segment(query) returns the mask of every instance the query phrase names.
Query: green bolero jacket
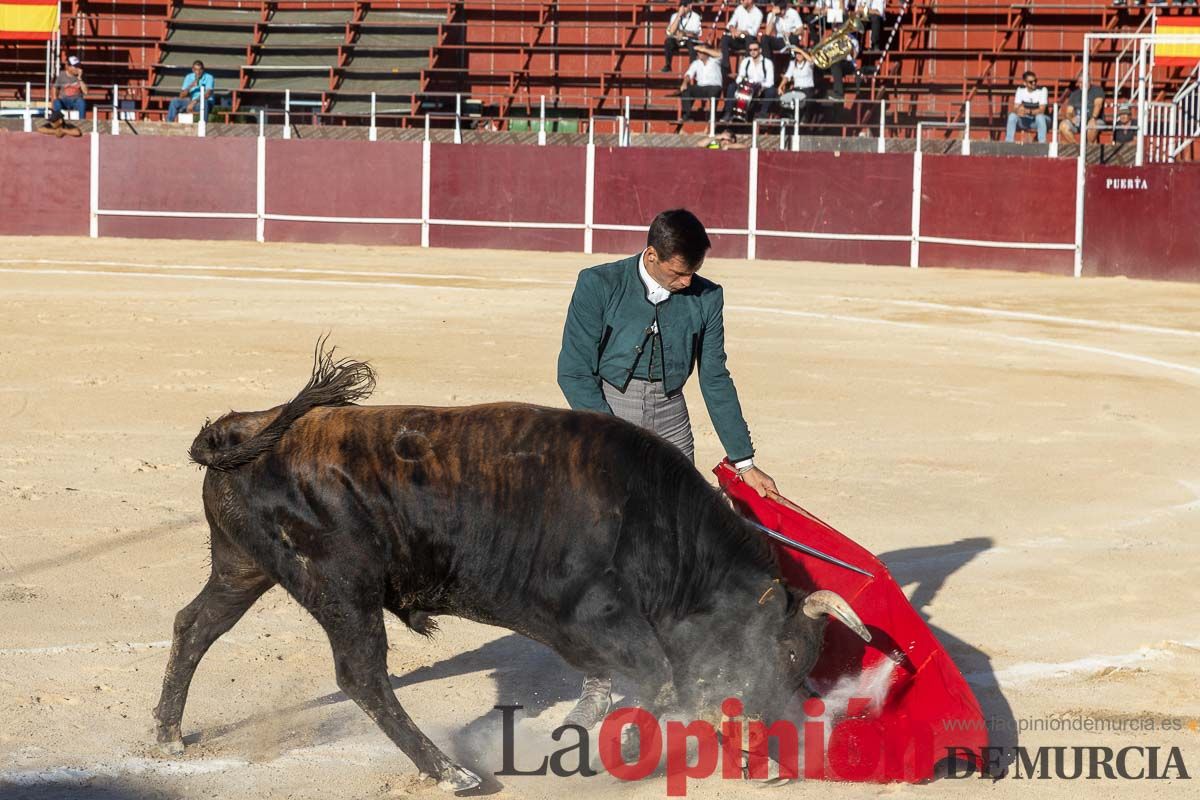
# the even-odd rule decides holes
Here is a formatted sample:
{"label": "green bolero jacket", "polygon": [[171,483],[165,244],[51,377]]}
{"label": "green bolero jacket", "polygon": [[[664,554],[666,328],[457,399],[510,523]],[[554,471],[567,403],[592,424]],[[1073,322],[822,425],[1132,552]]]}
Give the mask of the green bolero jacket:
{"label": "green bolero jacket", "polygon": [[[572,409],[612,413],[601,389],[601,379],[624,392],[642,349],[648,345],[649,330],[655,318],[655,307],[648,299],[638,269],[640,254],[580,271],[568,310],[558,362],[558,383]],[[680,389],[698,366],[701,390],[710,418],[728,457],[734,462],[753,457],[753,447],[735,387],[725,362],[722,287],[696,274],[687,290],[674,293],[658,307],[659,328],[662,337],[664,390],[670,394]]]}

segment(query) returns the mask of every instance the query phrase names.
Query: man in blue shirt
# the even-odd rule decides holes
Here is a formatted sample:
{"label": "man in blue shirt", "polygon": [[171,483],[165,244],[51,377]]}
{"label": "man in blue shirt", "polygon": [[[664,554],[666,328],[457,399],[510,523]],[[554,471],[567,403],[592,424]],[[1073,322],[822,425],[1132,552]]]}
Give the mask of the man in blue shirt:
{"label": "man in blue shirt", "polygon": [[206,72],[202,61],[198,60],[193,63],[191,73],[185,77],[179,96],[171,101],[168,111],[168,122],[175,122],[180,112],[195,113],[200,111],[202,106],[201,97],[203,93],[203,108],[206,115],[212,104],[212,96],[214,85],[214,78]]}

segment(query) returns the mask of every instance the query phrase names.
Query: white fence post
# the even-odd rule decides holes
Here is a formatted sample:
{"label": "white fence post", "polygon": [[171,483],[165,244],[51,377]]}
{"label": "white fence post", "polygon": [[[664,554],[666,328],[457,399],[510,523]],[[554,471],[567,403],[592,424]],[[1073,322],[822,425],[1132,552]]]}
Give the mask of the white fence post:
{"label": "white fence post", "polygon": [[631,144],[632,131],[630,98],[627,95],[624,99],[625,139],[626,137],[625,146],[630,146]]}
{"label": "white fence post", "polygon": [[100,166],[99,149],[100,145],[98,132],[93,130],[90,139],[90,165],[89,188],[89,238],[98,238],[99,184],[99,170]]}
{"label": "white fence post", "polygon": [[461,93],[457,93],[456,98],[455,125],[454,130],[454,144],[462,144],[461,127]]}
{"label": "white fence post", "polygon": [[282,138],[286,140],[291,138],[290,107],[290,89],[286,89],[285,94],[284,125]]}
{"label": "white fence post", "polygon": [[546,132],[545,95],[540,96],[539,124],[538,137],[538,146],[545,146],[547,139]]}
{"label": "white fence post", "polygon": [[966,101],[964,105],[964,126],[963,141],[961,147],[961,155],[970,155],[971,114],[971,105],[970,101]]}
{"label": "white fence post", "polygon": [[265,136],[265,109],[260,108],[258,113],[259,119],[259,134],[260,138]]}
{"label": "white fence post", "polygon": [[208,112],[206,100],[206,92],[203,86],[200,86],[199,120],[197,131],[198,137],[203,138],[206,136],[206,123]]}
{"label": "white fence post", "polygon": [[112,100],[112,106],[111,135],[119,135],[119,112],[118,85],[114,84],[112,88],[113,95]]}
{"label": "white fence post", "polygon": [[886,153],[885,133],[886,129],[886,100],[880,99],[880,110],[879,133],[877,147],[877,153]]}
{"label": "white fence post", "polygon": [[265,184],[266,178],[266,140],[260,125],[260,132],[256,144],[256,241],[261,243],[265,241],[265,204],[266,188]]}
{"label": "white fence post", "polygon": [[911,205],[911,231],[910,254],[910,268],[917,269],[919,265],[920,236],[921,196],[922,183],[923,155],[921,148],[922,123],[918,123],[913,165],[913,183]]}
{"label": "white fence post", "polygon": [[794,108],[793,129],[791,143],[791,148],[793,152],[799,152],[800,134],[800,107],[798,103]]}
{"label": "white fence post", "polygon": [[586,150],[585,192],[584,227],[584,254],[591,254],[593,250],[594,205],[595,183],[595,146],[591,138],[591,129],[589,126],[589,140]]}
{"label": "white fence post", "polygon": [[427,112],[425,116],[425,132],[422,147],[421,204],[422,202],[421,247],[426,248],[430,247],[430,222],[431,152],[430,129],[430,118]]}
{"label": "white fence post", "polygon": [[32,132],[32,110],[30,104],[31,83],[26,81],[25,105],[23,113],[23,131],[27,133]]}
{"label": "white fence post", "polygon": [[753,126],[753,134],[755,142],[751,147],[749,154],[748,196],[747,247],[747,260],[754,260],[756,256],[757,198],[759,152],[756,145],[757,137],[757,119]]}
{"label": "white fence post", "polygon": [[377,105],[376,92],[371,92],[370,107],[369,141],[377,141],[377,136],[376,109]]}
{"label": "white fence post", "polygon": [[708,135],[711,137],[715,137],[716,133],[716,98],[709,98],[709,131]]}
{"label": "white fence post", "polygon": [[1058,138],[1059,134],[1058,105],[1054,104],[1052,108],[1052,125],[1053,127],[1048,155],[1053,158],[1058,157]]}

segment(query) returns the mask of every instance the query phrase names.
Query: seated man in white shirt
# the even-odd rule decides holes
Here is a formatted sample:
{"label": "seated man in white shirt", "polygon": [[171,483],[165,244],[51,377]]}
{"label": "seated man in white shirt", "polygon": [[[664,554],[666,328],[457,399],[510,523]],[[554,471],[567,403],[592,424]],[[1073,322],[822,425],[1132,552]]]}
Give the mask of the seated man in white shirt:
{"label": "seated man in white shirt", "polygon": [[763,56],[760,45],[756,41],[749,44],[746,57],[741,60],[735,81],[731,83],[727,91],[722,120],[727,123],[733,118],[736,102],[736,95],[739,84],[748,83],[755,87],[755,99],[751,105],[747,119],[751,119],[756,111],[770,110],[777,97],[773,62]]}
{"label": "seated man in white shirt", "polygon": [[680,86],[681,108],[681,116],[686,117],[692,113],[696,101],[707,98],[714,99],[720,97],[724,75],[724,69],[715,50],[700,45],[696,47],[697,59],[691,63]]}
{"label": "seated man in white shirt", "polygon": [[768,14],[764,35],[760,38],[765,55],[769,60],[775,54],[800,44],[799,35],[804,27],[798,11],[791,6],[791,0],[772,0],[768,5]]}
{"label": "seated man in white shirt", "polygon": [[885,44],[883,36],[883,28],[886,0],[856,0],[856,12],[866,20],[871,32],[869,49],[877,51],[882,50]]}
{"label": "seated man in white shirt", "polygon": [[799,109],[802,113],[808,100],[815,95],[815,80],[811,56],[805,51],[797,48],[793,53],[793,60],[789,65],[778,90],[781,108],[789,115],[793,115]]}
{"label": "seated man in white shirt", "polygon": [[664,53],[665,63],[661,70],[663,72],[671,72],[674,54],[678,49],[686,48],[692,61],[697,59],[696,44],[700,39],[702,31],[702,18],[694,9],[692,0],[680,0],[678,11],[670,18],[664,43]]}
{"label": "seated man in white shirt", "polygon": [[721,41],[722,62],[728,68],[731,63],[731,53],[735,51],[740,52],[748,50],[750,45],[759,43],[759,35],[763,20],[763,12],[756,7],[753,0],[741,0],[740,4],[734,11],[729,20],[726,31]]}
{"label": "seated man in white shirt", "polygon": [[1048,126],[1047,112],[1048,94],[1046,87],[1039,87],[1036,74],[1027,70],[1023,75],[1023,85],[1017,88],[1007,121],[1006,142],[1014,142],[1018,127],[1024,130],[1036,129],[1039,143],[1045,143]]}

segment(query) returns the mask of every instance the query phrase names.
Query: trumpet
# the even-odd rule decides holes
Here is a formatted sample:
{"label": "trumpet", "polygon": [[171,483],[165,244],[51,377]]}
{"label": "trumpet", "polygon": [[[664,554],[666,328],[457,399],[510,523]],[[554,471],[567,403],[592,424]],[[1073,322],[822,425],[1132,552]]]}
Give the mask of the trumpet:
{"label": "trumpet", "polygon": [[814,46],[805,51],[810,58],[814,66],[823,70],[827,70],[835,63],[846,58],[854,53],[854,44],[852,35],[863,31],[862,19],[856,14],[852,14],[841,27]]}

